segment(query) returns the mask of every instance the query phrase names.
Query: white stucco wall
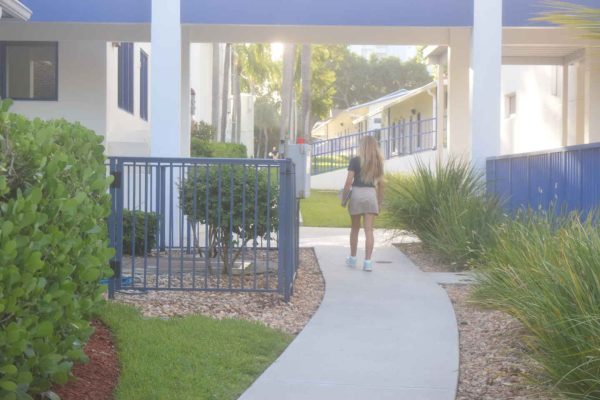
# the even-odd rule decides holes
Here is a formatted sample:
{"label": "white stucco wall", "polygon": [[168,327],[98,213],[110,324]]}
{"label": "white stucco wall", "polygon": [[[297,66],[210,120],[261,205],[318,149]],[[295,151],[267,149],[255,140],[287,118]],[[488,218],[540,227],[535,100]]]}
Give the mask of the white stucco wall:
{"label": "white stucco wall", "polygon": [[32,118],[52,119],[64,118],[70,121],[77,121],[100,135],[105,136],[106,130],[106,72],[106,45],[104,41],[59,41],[58,46],[58,101],[15,101],[11,111]]}
{"label": "white stucco wall", "polygon": [[[502,93],[501,110],[502,114],[501,149],[502,154],[520,153],[562,147],[562,66],[503,66],[502,73]],[[506,96],[513,93],[516,95],[516,113],[511,116],[507,116],[507,105]]]}
{"label": "white stucco wall", "polygon": [[143,50],[149,57],[149,80],[150,78],[150,64],[151,52],[149,43],[134,43],[134,86],[133,90],[134,106],[133,114],[118,108],[118,47],[109,42],[105,47],[107,61],[106,78],[106,119],[108,144],[107,151],[109,155],[144,156],[150,155],[150,120],[151,100],[149,94],[148,105],[149,117],[147,122],[140,117],[140,51]]}

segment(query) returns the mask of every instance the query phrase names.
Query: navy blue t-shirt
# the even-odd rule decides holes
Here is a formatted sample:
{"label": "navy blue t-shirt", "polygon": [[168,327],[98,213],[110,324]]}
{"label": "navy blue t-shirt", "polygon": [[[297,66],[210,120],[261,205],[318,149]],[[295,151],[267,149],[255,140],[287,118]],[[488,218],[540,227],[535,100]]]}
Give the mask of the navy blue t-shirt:
{"label": "navy blue t-shirt", "polygon": [[348,171],[353,171],[354,173],[354,177],[353,186],[356,187],[375,187],[375,185],[370,183],[366,183],[361,180],[361,178],[360,171],[361,173],[360,157],[353,157],[350,161],[348,168]]}

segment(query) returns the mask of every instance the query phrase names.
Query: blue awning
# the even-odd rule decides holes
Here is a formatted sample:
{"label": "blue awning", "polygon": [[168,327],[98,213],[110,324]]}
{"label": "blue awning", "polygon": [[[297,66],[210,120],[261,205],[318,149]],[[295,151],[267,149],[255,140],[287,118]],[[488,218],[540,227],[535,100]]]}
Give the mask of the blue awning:
{"label": "blue awning", "polygon": [[[181,22],[188,24],[207,24],[294,25],[356,26],[398,26],[443,27],[471,26],[473,22],[473,0],[286,0],[181,0]],[[42,22],[136,23],[149,23],[151,19],[151,0],[21,0],[34,12],[31,21]],[[529,20],[545,8],[541,0],[504,0],[503,24],[509,27],[546,25],[545,23]],[[572,0],[572,2],[593,7],[598,5],[598,0]]]}

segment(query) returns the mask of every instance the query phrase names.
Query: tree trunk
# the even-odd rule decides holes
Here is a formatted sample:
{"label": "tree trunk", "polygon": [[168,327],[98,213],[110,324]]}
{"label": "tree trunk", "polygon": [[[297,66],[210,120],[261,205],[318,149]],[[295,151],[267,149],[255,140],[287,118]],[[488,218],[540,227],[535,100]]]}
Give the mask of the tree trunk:
{"label": "tree trunk", "polygon": [[214,140],[218,140],[220,115],[220,70],[221,66],[220,61],[220,43],[213,43],[212,48],[212,104],[211,123],[214,129],[215,134]]}
{"label": "tree trunk", "polygon": [[269,147],[269,139],[268,132],[266,128],[263,128],[264,142],[264,158],[266,158],[268,157]]}
{"label": "tree trunk", "polygon": [[240,78],[241,70],[239,64],[239,60],[234,50],[232,50],[232,54],[233,60],[232,64],[233,68],[232,74],[233,86],[233,94],[234,98],[233,111],[234,111],[233,116],[235,123],[232,124],[235,127],[234,131],[232,128],[232,138],[236,138],[233,140],[236,144],[241,142],[241,95]]}
{"label": "tree trunk", "polygon": [[225,49],[224,71],[223,80],[222,102],[221,115],[221,124],[220,141],[225,143],[226,139],[226,135],[228,118],[228,110],[231,68],[230,69],[231,59],[231,44],[227,42]]}
{"label": "tree trunk", "polygon": [[302,46],[301,59],[301,73],[302,89],[301,120],[299,128],[299,133],[298,137],[306,140],[310,136],[311,108],[311,62],[312,57],[310,44],[305,44]]}
{"label": "tree trunk", "polygon": [[282,106],[280,128],[280,144],[279,153],[284,154],[284,145],[286,140],[289,136],[289,130],[291,113],[293,90],[293,85],[295,58],[295,44],[285,44],[284,47],[282,84],[282,91],[281,95],[282,101]]}

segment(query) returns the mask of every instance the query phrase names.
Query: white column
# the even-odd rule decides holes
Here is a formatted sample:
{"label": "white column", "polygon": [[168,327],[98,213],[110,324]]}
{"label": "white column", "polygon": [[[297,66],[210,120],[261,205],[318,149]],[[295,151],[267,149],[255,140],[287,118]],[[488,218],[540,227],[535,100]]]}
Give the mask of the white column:
{"label": "white column", "polygon": [[562,146],[567,146],[569,141],[569,64],[565,63],[562,67],[562,89],[561,93],[562,109]]}
{"label": "white column", "polygon": [[183,157],[190,157],[191,133],[191,102],[190,63],[190,54],[191,46],[188,33],[185,30],[182,34],[181,53],[181,130],[180,143],[181,147],[179,155]]}
{"label": "white column", "polygon": [[444,148],[445,108],[445,96],[444,73],[444,67],[440,61],[438,61],[437,70],[438,77],[437,77],[436,108],[436,131],[437,155],[438,161],[442,162],[444,157]]}
{"label": "white column", "polygon": [[176,157],[181,155],[181,88],[181,40],[180,1],[152,0],[151,53],[151,117],[151,155],[157,157]]}
{"label": "white column", "polygon": [[501,135],[501,68],[502,38],[502,0],[474,0],[474,19],[472,39],[471,74],[471,159],[476,166],[484,169],[486,157],[500,155]]}
{"label": "white column", "polygon": [[471,128],[471,121],[469,105],[470,91],[469,87],[470,43],[471,33],[470,29],[462,28],[452,28],[450,31],[450,45],[448,51],[448,155],[455,157],[466,157],[468,160],[471,144],[471,140],[470,136]]}
{"label": "white column", "polygon": [[589,143],[600,142],[600,48],[587,48],[585,59],[585,110],[584,137],[585,143]]}

